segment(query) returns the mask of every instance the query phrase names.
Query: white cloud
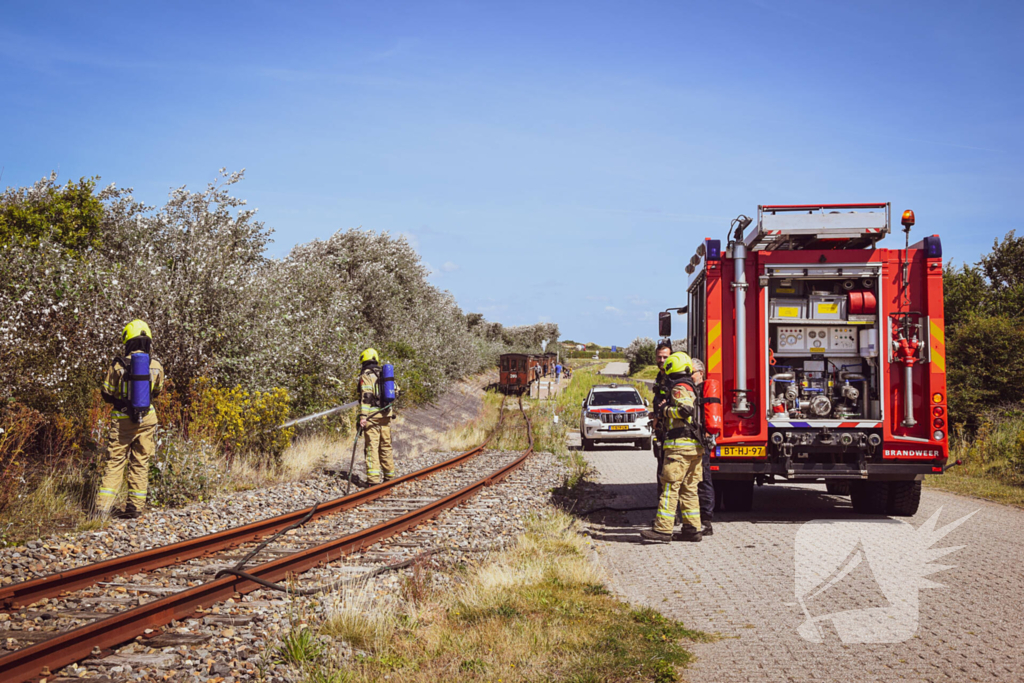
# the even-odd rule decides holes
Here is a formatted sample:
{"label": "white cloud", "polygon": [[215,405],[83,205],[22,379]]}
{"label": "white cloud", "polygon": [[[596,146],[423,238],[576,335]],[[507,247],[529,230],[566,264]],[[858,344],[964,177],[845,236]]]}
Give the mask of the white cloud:
{"label": "white cloud", "polygon": [[459,269],[458,265],[451,261],[446,261],[441,267],[441,271],[448,273],[453,272]]}
{"label": "white cloud", "polygon": [[622,312],[620,309],[610,305],[605,307],[606,312],[607,311],[612,312],[617,314]]}

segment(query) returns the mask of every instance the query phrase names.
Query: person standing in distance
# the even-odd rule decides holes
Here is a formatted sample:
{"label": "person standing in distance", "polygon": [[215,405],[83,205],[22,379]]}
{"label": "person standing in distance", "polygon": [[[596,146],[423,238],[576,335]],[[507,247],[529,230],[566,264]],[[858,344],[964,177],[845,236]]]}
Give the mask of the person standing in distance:
{"label": "person standing in distance", "polygon": [[666,359],[663,366],[669,395],[667,404],[662,408],[661,419],[665,421],[664,461],[660,478],[661,493],[653,527],[642,531],[640,536],[649,540],[668,542],[672,541],[676,510],[681,511],[682,529],[680,540],[694,542],[702,541],[700,526],[700,506],[696,487],[702,477],[702,447],[694,417],[697,404],[697,395],[692,384],[692,361],[686,353],[675,352]]}
{"label": "person standing in distance", "polygon": [[360,407],[359,425],[364,434],[364,454],[368,485],[372,485],[391,480],[395,476],[390,421],[395,415],[393,405],[384,406],[381,391],[379,355],[375,349],[369,348],[360,354],[361,369],[359,381]]}
{"label": "person standing in distance", "polygon": [[[141,408],[133,406],[130,400],[129,385],[134,378],[131,374],[132,356],[139,354],[152,355],[152,332],[143,320],[134,320],[125,327],[122,334],[125,356],[114,361],[108,369],[102,385],[101,398],[113,407],[112,416],[116,423],[110,431],[102,478],[95,502],[95,515],[102,519],[110,516],[127,467],[128,499],[124,512],[118,516],[127,519],[139,518],[145,508],[148,489],[149,462],[156,450],[155,435],[158,424],[156,412],[152,406]],[[165,377],[161,362],[150,356],[149,367],[150,401],[155,400],[163,388]]]}

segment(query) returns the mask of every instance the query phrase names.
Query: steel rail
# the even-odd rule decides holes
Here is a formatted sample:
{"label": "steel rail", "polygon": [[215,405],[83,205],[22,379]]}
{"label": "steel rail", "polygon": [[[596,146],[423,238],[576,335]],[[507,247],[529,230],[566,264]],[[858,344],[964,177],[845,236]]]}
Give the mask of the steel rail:
{"label": "steel rail", "polygon": [[[0,680],[13,682],[29,680],[40,675],[44,670],[55,671],[91,655],[97,647],[101,650],[115,646],[175,621],[194,617],[196,610],[206,608],[239,594],[244,594],[263,588],[259,584],[244,578],[229,575],[71,630],[53,638],[16,651],[0,659]],[[388,521],[305,550],[251,568],[247,572],[256,577],[275,582],[372,545],[432,518],[445,509],[456,506],[482,489],[500,481],[517,468],[533,453],[532,427],[519,399],[520,409],[526,422],[529,446],[517,459],[483,478],[445,497]]]}
{"label": "steel rail", "polygon": [[[118,575],[128,575],[174,565],[260,539],[287,527],[305,517],[312,508],[308,507],[278,516],[175,543],[67,570],[62,572],[0,588],[0,611],[9,611],[51,597],[90,586]],[[319,504],[310,520],[337,513],[362,505],[381,497],[400,484],[429,476],[438,471],[455,466],[483,451],[489,443],[489,439],[480,445],[453,458],[349,495]]]}

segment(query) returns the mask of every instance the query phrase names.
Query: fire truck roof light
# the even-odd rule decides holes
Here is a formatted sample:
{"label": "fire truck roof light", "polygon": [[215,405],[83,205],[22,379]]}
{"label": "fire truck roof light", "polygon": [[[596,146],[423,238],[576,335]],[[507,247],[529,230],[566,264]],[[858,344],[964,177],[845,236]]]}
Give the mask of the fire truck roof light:
{"label": "fire truck roof light", "polygon": [[923,242],[926,258],[942,258],[942,248],[941,241],[938,235],[932,235],[924,238]]}
{"label": "fire truck roof light", "polygon": [[706,261],[717,261],[721,260],[721,241],[718,239],[705,239],[706,249]]}
{"label": "fire truck roof light", "polygon": [[913,210],[908,210],[903,211],[901,222],[902,225],[908,227],[915,225],[915,216]]}

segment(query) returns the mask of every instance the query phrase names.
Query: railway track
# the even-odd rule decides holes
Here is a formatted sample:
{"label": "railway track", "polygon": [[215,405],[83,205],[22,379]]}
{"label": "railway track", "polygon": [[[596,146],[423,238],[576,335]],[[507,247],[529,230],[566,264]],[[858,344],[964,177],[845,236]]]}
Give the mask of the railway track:
{"label": "railway track", "polygon": [[[421,549],[413,541],[376,556],[364,552],[379,541],[401,534],[474,496],[520,466],[532,452],[531,427],[520,398],[519,405],[530,446],[520,453],[486,451],[488,442],[448,460],[345,497],[266,520],[190,540],[77,568],[0,589],[0,605],[7,609],[8,629],[0,633],[17,636],[18,643],[37,641],[0,658],[0,681],[29,681],[86,658],[107,655],[110,649],[140,636],[158,636],[163,626],[195,616],[196,611],[288,579],[288,590],[294,593],[330,590],[333,586],[320,580],[304,586],[300,574],[358,551],[377,566],[398,566],[415,560]],[[104,595],[112,584],[124,592],[123,600]],[[34,630],[41,619],[56,624],[56,630]],[[373,566],[358,568],[358,573],[375,571]],[[499,429],[504,421],[505,408],[503,400]],[[121,581],[106,584],[117,576]]]}

